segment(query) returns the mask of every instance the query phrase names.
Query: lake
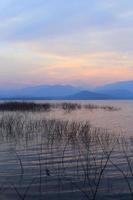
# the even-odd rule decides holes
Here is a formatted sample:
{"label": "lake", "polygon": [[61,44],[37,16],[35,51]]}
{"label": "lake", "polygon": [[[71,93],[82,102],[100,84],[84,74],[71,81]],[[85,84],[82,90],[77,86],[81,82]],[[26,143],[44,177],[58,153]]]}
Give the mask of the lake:
{"label": "lake", "polygon": [[[122,131],[123,133],[132,135],[133,133],[133,101],[129,100],[130,101],[108,101],[100,100],[97,100],[93,101],[70,101],[76,103],[85,104],[92,104],[104,106],[106,105],[111,106],[113,106],[121,109],[118,111],[112,112],[108,112],[104,110],[97,110],[99,109],[89,110],[89,111],[85,109],[77,110],[73,112],[69,113],[63,111],[59,109],[60,110],[54,110],[51,112],[47,113],[47,116],[45,117],[52,118],[61,119],[65,120],[69,120],[84,121],[89,120],[92,125],[97,127],[101,127],[114,130],[115,131]],[[52,103],[57,103],[57,101],[49,101]],[[38,101],[38,102],[42,102],[42,101]],[[44,101],[44,102],[48,102],[46,101]],[[69,101],[67,101],[67,102],[71,102]]]}
{"label": "lake", "polygon": [[[61,200],[86,199],[92,200],[99,199],[118,199],[122,200],[127,199],[133,199],[133,132],[133,101],[71,101],[67,102],[82,105],[75,109],[64,109],[60,106],[54,106],[47,110],[31,111],[1,111],[0,118],[0,198],[3,200],[35,200],[44,199],[49,200],[53,200],[63,199]],[[61,104],[61,101],[48,101],[52,104]],[[99,105],[92,108],[85,108],[85,105],[93,105]],[[41,104],[46,103],[46,101],[38,101],[34,103]]]}

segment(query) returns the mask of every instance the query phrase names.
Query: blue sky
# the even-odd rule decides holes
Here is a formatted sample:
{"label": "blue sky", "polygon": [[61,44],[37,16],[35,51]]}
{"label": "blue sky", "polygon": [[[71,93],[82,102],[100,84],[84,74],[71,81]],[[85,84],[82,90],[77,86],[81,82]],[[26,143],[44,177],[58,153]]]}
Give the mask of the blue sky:
{"label": "blue sky", "polygon": [[116,81],[123,80],[133,79],[133,60],[132,56],[133,50],[133,0],[57,0],[1,0],[0,9],[0,83],[1,87],[9,85],[13,87],[40,84],[62,84],[85,85],[92,85],[94,86]]}

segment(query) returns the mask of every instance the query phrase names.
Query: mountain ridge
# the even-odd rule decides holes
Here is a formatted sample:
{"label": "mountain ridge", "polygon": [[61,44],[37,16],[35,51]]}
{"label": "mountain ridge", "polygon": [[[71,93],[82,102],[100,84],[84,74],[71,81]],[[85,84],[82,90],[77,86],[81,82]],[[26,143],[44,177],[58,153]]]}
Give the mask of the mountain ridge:
{"label": "mountain ridge", "polygon": [[133,99],[133,80],[129,80],[131,81],[122,81],[104,85],[100,87],[98,87],[92,90],[86,89],[87,88],[78,87],[70,85],[58,85],[60,84],[52,85],[39,85],[30,87],[26,87],[21,89],[7,90],[0,90],[0,99],[25,99],[23,100],[29,99],[33,99],[60,100],[66,99],[71,100],[87,100],[98,99],[102,100],[111,99]]}

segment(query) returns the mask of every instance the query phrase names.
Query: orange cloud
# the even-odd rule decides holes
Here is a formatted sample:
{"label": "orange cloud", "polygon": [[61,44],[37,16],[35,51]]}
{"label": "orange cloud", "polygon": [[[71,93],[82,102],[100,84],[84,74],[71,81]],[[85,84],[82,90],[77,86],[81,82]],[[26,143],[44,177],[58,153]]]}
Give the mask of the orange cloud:
{"label": "orange cloud", "polygon": [[[3,56],[6,61],[4,70],[6,70],[6,64],[8,69],[11,65],[18,77],[21,76],[21,81],[25,79],[25,82],[33,81],[40,82],[38,81],[45,82],[66,82],[71,83],[77,80],[80,80],[89,84],[95,84],[95,85],[118,80],[124,80],[133,78],[132,68],[133,64],[133,59],[131,54],[120,53],[116,52],[98,52],[85,54],[77,57],[75,56],[67,56],[52,54],[54,53],[40,51],[33,46],[33,47],[22,45],[15,45],[12,49],[8,48],[7,50],[5,47],[4,52],[0,51],[0,56]],[[14,76],[14,71],[10,75]],[[12,65],[10,61],[10,60],[12,60]],[[2,69],[0,69],[0,72],[2,72]]]}

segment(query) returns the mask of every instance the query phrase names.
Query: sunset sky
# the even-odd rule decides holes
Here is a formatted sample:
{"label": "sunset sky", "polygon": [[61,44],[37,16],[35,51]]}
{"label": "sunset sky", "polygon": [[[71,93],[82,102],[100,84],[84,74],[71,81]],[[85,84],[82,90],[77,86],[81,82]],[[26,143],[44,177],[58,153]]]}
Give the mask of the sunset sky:
{"label": "sunset sky", "polygon": [[133,0],[1,0],[0,3],[0,87],[22,87],[41,84],[65,84],[95,86],[117,81],[122,80],[128,80],[133,79]]}

